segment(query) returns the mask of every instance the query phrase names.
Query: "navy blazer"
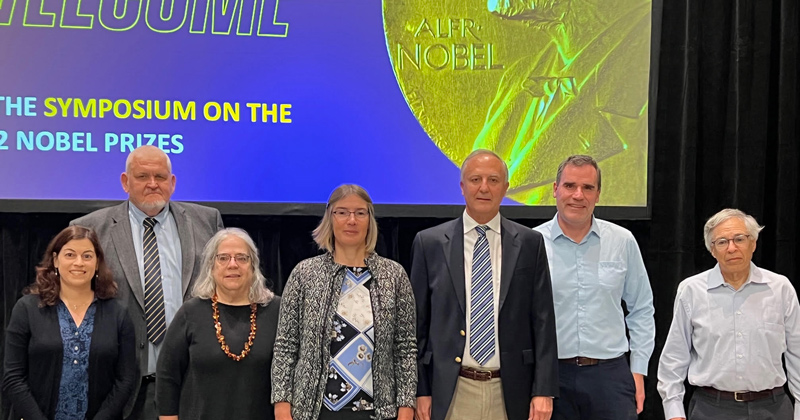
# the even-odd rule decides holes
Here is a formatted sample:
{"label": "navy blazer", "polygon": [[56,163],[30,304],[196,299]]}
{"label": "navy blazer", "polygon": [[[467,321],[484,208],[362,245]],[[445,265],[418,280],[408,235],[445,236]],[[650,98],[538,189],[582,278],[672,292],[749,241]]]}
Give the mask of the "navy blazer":
{"label": "navy blazer", "polygon": [[[551,280],[542,234],[502,217],[501,224],[502,267],[499,296],[498,331],[502,386],[507,415],[510,420],[527,419],[532,396],[558,396],[558,357]],[[432,396],[431,420],[441,420],[445,418],[454,393],[467,338],[460,333],[466,330],[466,319],[463,218],[459,218],[418,233],[413,243],[411,279],[417,306],[418,367],[419,377],[417,396]]]}
{"label": "navy blazer", "polygon": [[[4,369],[2,388],[11,405],[11,419],[39,420],[54,419],[57,404],[62,368],[63,346],[56,306],[39,307],[39,295],[25,295],[14,306],[6,333]],[[126,310],[113,299],[98,299],[89,354],[88,375],[89,381],[87,419],[121,419],[124,407],[134,389],[139,374],[135,350],[135,335],[132,323]]]}

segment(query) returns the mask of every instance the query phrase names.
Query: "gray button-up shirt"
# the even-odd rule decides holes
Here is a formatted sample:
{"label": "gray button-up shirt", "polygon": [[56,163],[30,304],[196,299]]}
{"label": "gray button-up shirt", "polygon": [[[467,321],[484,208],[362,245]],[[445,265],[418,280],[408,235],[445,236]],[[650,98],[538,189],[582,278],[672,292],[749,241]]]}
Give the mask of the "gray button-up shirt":
{"label": "gray button-up shirt", "polygon": [[[679,286],[675,302],[673,321],[660,360],[658,372],[658,390],[662,398],[666,418],[685,417],[683,405],[684,391],[684,380],[687,376],[691,385],[712,387],[724,391],[760,391],[782,386],[787,380],[780,358],[785,355],[790,391],[796,399],[800,398],[800,324],[798,320],[800,308],[795,290],[787,278],[760,268],[751,263],[750,274],[744,285],[738,290],[725,283],[718,265],[712,269],[684,280]],[[800,420],[800,403],[794,409],[794,420]]]}

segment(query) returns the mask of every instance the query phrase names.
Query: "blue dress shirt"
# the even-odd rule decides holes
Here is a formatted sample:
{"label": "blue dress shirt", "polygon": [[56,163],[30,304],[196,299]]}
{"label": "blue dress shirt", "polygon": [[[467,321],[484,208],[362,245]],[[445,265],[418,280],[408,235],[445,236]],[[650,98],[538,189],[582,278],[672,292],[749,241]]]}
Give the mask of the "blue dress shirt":
{"label": "blue dress shirt", "polygon": [[[800,401],[800,310],[796,292],[787,278],[751,264],[750,273],[746,282],[737,290],[725,282],[718,264],[712,269],[688,278],[679,285],[675,301],[673,320],[660,360],[658,371],[658,390],[662,398],[666,418],[685,417],[683,402],[685,390],[684,381],[688,377],[689,383],[696,386],[705,386],[724,391],[760,391],[782,386],[787,380],[781,358],[785,356],[790,391],[796,400]],[[793,419],[800,420],[800,404],[795,403]]]}
{"label": "blue dress shirt", "polygon": [[[159,222],[153,227],[157,240],[161,270],[166,324],[169,325],[183,302],[182,279],[182,266],[181,245],[176,223],[173,216],[169,210],[169,204],[154,218]],[[142,287],[144,291],[143,236],[144,232],[143,220],[149,217],[130,202],[128,208],[134,246],[140,273]],[[155,373],[157,360],[160,349],[161,348],[148,341],[149,350],[148,361],[148,372],[142,372],[143,375]]]}
{"label": "blue dress shirt", "polygon": [[76,325],[68,309],[63,302],[59,301],[57,305],[57,311],[61,337],[63,345],[62,367],[58,399],[55,416],[55,420],[63,420],[84,419],[88,408],[88,399],[89,377],[88,371],[89,361],[89,354],[92,338],[96,306],[93,302],[87,310],[80,325]]}
{"label": "blue dress shirt", "polygon": [[[556,215],[553,219],[535,228],[544,236],[552,282],[558,342],[559,359],[581,356],[602,359],[613,359],[631,350],[630,364],[632,373],[647,374],[648,363],[654,347],[655,328],[652,292],[647,274],[636,240],[628,230],[609,222],[593,218],[590,232],[578,244],[566,236],[559,225]],[[629,314],[625,317],[620,302],[625,301]],[[626,335],[626,323],[630,336],[630,347]]]}

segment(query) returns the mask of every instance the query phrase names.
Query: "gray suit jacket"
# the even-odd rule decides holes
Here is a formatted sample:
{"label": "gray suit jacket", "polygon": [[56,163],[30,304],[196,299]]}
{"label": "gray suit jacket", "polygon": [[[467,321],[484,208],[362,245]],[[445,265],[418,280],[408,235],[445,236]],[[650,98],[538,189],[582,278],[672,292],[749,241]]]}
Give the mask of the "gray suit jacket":
{"label": "gray suit jacket", "polygon": [[[129,202],[126,201],[118,205],[98,210],[70,222],[71,225],[79,225],[91,228],[97,233],[109,267],[119,288],[117,299],[128,310],[134,325],[136,339],[137,359],[142,373],[147,373],[148,355],[146,325],[144,314],[144,294],[135,251],[128,211]],[[201,261],[201,253],[207,241],[219,230],[223,228],[221,216],[217,209],[190,203],[175,202],[171,201],[169,207],[176,223],[181,245],[182,269],[182,288],[184,301],[190,297],[191,287],[199,274]]]}
{"label": "gray suit jacket", "polygon": [[[508,419],[527,419],[531,396],[558,396],[558,364],[554,309],[548,262],[542,234],[502,217],[501,224],[502,267],[499,295],[498,326],[497,337],[499,341],[502,389]],[[417,396],[432,396],[431,420],[444,420],[454,394],[466,340],[461,332],[466,331],[466,318],[463,217],[456,219],[418,233],[413,243],[412,256],[411,281],[417,307],[418,365],[419,378]]]}

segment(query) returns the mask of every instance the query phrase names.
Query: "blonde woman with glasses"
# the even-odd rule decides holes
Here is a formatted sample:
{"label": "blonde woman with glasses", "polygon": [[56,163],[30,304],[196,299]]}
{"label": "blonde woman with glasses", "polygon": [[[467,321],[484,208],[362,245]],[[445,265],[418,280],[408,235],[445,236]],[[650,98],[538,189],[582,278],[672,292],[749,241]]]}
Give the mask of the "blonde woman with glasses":
{"label": "blonde woman with glasses", "polygon": [[416,363],[415,306],[409,279],[400,264],[375,254],[378,230],[371,198],[362,187],[350,184],[338,187],[331,194],[321,223],[313,232],[314,240],[325,254],[302,261],[292,272],[285,288],[273,364],[273,400],[277,420],[323,420],[412,419],[417,382]]}

